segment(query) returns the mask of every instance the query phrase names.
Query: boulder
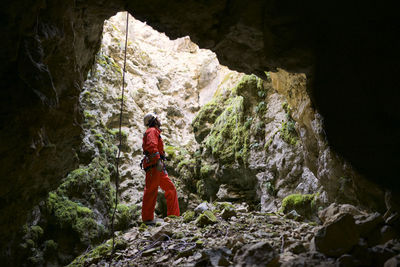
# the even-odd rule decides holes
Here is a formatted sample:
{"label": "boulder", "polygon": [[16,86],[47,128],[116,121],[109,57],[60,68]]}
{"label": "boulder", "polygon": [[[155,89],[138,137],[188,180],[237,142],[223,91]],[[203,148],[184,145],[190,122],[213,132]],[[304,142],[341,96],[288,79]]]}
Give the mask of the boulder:
{"label": "boulder", "polygon": [[384,225],[383,227],[376,229],[369,235],[367,239],[368,243],[369,246],[373,246],[383,244],[390,240],[394,239],[394,238],[398,237],[398,234],[396,230],[392,227],[388,225]]}
{"label": "boulder", "polygon": [[366,215],[367,214],[363,212],[358,209],[352,205],[348,204],[342,204],[332,203],[331,205],[324,209],[318,212],[318,216],[319,218],[324,224],[330,222],[333,217],[338,214],[343,214],[345,213],[350,214],[354,216]]}
{"label": "boulder", "polygon": [[312,241],[312,248],[316,250],[329,256],[337,257],[351,250],[353,246],[357,244],[359,239],[359,234],[356,227],[354,219],[352,215],[347,213],[345,214],[338,214],[338,216],[332,217],[332,222],[325,225],[318,230],[315,236]]}
{"label": "boulder", "polygon": [[231,217],[236,216],[236,212],[234,208],[227,206],[229,207],[224,208],[221,214],[221,217],[226,220],[230,219]]}
{"label": "boulder", "polygon": [[200,204],[194,209],[194,210],[196,214],[200,214],[204,212],[204,211],[211,210],[211,205],[209,203],[205,202],[204,202]]}
{"label": "boulder", "polygon": [[374,213],[365,218],[366,217],[357,218],[357,216],[355,217],[356,219],[356,225],[360,234],[361,237],[367,237],[367,235],[379,225],[384,223],[384,221],[382,215],[378,213]]}
{"label": "boulder", "polygon": [[236,266],[279,266],[279,255],[267,241],[263,241],[253,244],[249,244],[242,247],[236,254],[234,258],[234,262],[237,262]]}
{"label": "boulder", "polygon": [[204,250],[202,253],[202,258],[201,263],[196,264],[196,266],[210,266],[208,265],[215,266],[231,266],[232,264],[228,259],[232,252],[230,249],[223,247],[224,248],[212,249]]}

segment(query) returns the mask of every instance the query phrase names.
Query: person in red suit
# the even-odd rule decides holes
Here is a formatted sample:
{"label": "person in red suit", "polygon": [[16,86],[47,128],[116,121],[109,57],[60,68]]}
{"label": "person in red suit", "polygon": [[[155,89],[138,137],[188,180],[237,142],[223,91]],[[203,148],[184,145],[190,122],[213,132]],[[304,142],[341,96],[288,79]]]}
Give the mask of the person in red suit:
{"label": "person in red suit", "polygon": [[142,208],[142,221],[147,224],[154,224],[154,213],[157,197],[158,189],[159,185],[164,192],[165,190],[165,196],[167,204],[167,216],[172,215],[179,216],[180,212],[179,207],[176,189],[173,183],[169,178],[164,164],[165,156],[163,141],[160,134],[161,132],[160,128],[161,124],[156,114],[150,113],[145,115],[144,120],[144,125],[148,127],[143,137],[143,145],[142,143],[143,152],[145,156],[142,161],[142,166],[146,173],[146,176]]}

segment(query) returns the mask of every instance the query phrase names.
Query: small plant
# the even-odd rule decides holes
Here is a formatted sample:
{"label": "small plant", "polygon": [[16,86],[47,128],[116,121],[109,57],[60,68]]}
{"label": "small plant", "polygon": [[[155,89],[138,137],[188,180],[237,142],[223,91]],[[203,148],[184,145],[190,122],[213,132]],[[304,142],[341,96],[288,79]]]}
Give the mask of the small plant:
{"label": "small plant", "polygon": [[261,101],[256,107],[256,113],[261,114],[265,113],[265,112],[267,108],[267,106],[265,102],[263,101]]}

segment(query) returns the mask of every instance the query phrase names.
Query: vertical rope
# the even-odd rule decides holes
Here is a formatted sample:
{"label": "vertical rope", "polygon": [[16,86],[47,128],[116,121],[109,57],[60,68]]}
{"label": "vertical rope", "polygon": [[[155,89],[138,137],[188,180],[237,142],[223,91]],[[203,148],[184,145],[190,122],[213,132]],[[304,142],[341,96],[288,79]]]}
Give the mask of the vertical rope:
{"label": "vertical rope", "polygon": [[122,143],[122,121],[124,101],[125,78],[126,66],[127,47],[128,31],[129,16],[129,12],[127,12],[126,23],[125,49],[124,54],[124,61],[122,77],[122,93],[120,110],[119,123],[119,140],[118,151],[116,161],[116,173],[117,171],[115,186],[116,184],[115,199],[115,203],[114,210],[112,216],[111,231],[112,229],[112,250],[110,262],[111,262],[115,251],[115,238],[114,225],[115,215],[117,208],[118,203],[119,187],[119,165]]}

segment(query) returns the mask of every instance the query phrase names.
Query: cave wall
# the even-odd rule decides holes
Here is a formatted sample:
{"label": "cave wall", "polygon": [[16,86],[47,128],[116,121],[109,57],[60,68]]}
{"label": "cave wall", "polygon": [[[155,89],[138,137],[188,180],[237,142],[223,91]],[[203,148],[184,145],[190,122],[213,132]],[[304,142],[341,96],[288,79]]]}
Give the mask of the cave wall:
{"label": "cave wall", "polygon": [[397,108],[399,42],[396,38],[398,26],[395,10],[387,3],[362,3],[330,4],[314,1],[295,3],[288,1],[194,1],[124,1],[120,0],[108,1],[79,0],[75,1],[44,0],[32,1],[20,0],[1,2],[0,27],[3,38],[2,49],[0,53],[1,102],[0,109],[0,211],[0,229],[1,251],[5,251],[6,242],[25,218],[25,213],[51,189],[55,188],[61,179],[76,163],[75,149],[80,142],[81,128],[79,124],[82,117],[77,107],[79,91],[99,47],[103,21],[120,10],[128,10],[133,15],[172,37],[188,35],[203,48],[208,48],[216,52],[221,63],[235,70],[262,75],[264,70],[274,70],[278,67],[294,72],[304,72],[311,78],[308,86],[313,104],[323,116],[329,142],[335,149],[371,180],[398,191],[400,187],[396,167],[400,165],[400,157],[396,150],[400,147],[400,114]]}
{"label": "cave wall", "polygon": [[8,254],[10,242],[18,233],[23,222],[26,221],[27,211],[46,197],[48,192],[58,186],[62,179],[78,162],[76,151],[81,142],[81,112],[78,106],[78,99],[82,84],[93,61],[94,56],[100,45],[103,22],[113,9],[108,7],[106,12],[100,11],[106,7],[97,6],[90,8],[87,3],[74,5],[64,1],[22,1],[9,3],[1,7],[1,31],[5,37],[1,54],[1,70],[0,147],[0,178],[0,241],[2,253]]}

